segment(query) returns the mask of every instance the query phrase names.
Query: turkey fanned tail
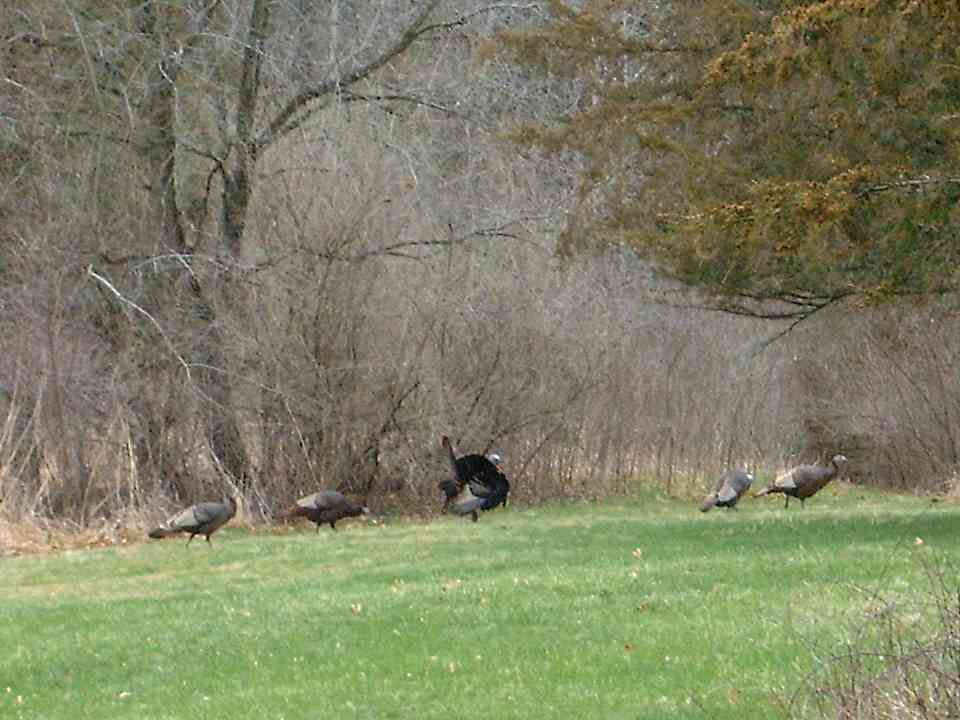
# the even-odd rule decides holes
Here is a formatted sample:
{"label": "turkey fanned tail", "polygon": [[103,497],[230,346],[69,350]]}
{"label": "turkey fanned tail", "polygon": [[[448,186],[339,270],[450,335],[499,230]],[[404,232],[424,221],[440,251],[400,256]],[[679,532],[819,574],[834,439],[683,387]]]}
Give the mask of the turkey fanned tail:
{"label": "turkey fanned tail", "polygon": [[506,477],[489,458],[478,454],[465,455],[457,459],[448,436],[443,436],[441,443],[450,465],[452,476],[437,483],[445,496],[443,512],[453,512],[460,515],[470,515],[475,522],[478,518],[478,511],[492,509],[501,504],[506,504],[510,486]]}

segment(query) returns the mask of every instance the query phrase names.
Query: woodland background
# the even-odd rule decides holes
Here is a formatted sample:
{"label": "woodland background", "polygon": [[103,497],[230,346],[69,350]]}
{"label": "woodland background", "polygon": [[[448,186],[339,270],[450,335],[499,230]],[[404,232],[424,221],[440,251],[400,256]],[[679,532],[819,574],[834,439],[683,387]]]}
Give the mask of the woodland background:
{"label": "woodland background", "polygon": [[440,434],[450,433],[460,451],[500,451],[519,500],[635,491],[642,482],[664,484],[671,493],[691,493],[732,463],[771,473],[785,464],[847,454],[853,481],[910,491],[941,491],[956,475],[960,437],[960,320],[956,299],[960,181],[960,17],[951,2],[708,0],[701,2],[479,2],[475,0],[35,0],[0,5],[0,496],[10,517],[50,517],[82,525],[141,509],[216,498],[237,487],[252,519],[268,517],[299,494],[330,486],[366,496],[369,504],[436,508]]}

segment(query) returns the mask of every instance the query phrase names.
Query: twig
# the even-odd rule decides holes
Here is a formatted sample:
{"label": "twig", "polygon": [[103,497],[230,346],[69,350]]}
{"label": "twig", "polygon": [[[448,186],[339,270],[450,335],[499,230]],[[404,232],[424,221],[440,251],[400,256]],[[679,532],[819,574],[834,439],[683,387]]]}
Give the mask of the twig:
{"label": "twig", "polygon": [[929,185],[944,184],[960,184],[960,177],[954,178],[932,178],[928,176],[876,185],[864,188],[857,192],[858,196],[862,197],[872,194],[894,189],[911,188],[918,189]]}
{"label": "twig", "polygon": [[146,310],[136,303],[126,297],[109,281],[94,270],[91,264],[87,269],[87,274],[96,280],[109,290],[120,302],[144,316],[155,328],[170,351],[184,370],[188,380],[192,385],[193,381],[190,365],[182,355],[178,352],[158,321]]}

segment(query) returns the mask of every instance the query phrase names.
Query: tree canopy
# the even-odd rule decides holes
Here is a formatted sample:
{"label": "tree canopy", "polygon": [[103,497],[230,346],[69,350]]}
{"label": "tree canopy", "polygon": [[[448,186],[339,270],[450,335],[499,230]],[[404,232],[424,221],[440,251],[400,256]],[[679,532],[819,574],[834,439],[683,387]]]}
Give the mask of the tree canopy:
{"label": "tree canopy", "polygon": [[537,29],[502,34],[502,45],[517,63],[576,82],[581,101],[555,125],[529,124],[513,132],[515,140],[555,153],[572,153],[583,160],[579,206],[569,222],[564,246],[569,252],[616,241],[633,247],[677,279],[710,292],[724,310],[799,319],[838,301],[861,305],[950,293],[958,289],[960,250],[960,7],[953,0],[766,0],[647,3],[601,0],[578,3],[550,0],[551,17]]}

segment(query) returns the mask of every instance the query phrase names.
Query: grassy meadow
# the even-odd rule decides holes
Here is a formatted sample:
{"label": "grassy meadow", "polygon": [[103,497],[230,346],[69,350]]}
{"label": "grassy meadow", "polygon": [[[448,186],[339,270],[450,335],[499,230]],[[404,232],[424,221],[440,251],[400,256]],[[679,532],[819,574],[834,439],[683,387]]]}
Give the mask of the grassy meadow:
{"label": "grassy meadow", "polygon": [[447,517],[430,522],[397,521],[381,526],[345,521],[336,533],[304,523],[291,530],[253,533],[227,527],[208,546],[200,540],[185,548],[183,539],[0,560],[0,718],[123,718],[419,718],[782,718],[784,703],[811,666],[811,642],[838,639],[846,625],[870,610],[871,592],[907,592],[926,583],[921,556],[960,559],[959,507],[832,486],[806,504],[783,511],[781,499],[744,499],[740,511],[699,514],[694,504],[654,498],[496,510],[475,523]]}

